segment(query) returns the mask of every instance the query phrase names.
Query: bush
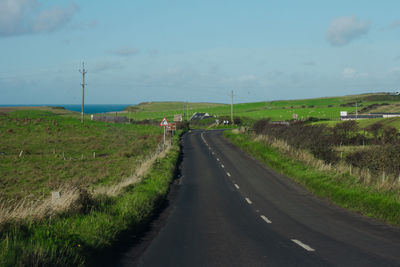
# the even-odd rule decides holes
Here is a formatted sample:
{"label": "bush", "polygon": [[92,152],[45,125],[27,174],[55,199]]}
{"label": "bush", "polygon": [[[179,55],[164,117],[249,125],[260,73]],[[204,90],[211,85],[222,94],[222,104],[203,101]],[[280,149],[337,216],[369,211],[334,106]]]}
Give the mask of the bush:
{"label": "bush", "polygon": [[234,121],[233,119],[235,125],[241,125],[242,121],[240,117],[234,117]]}
{"label": "bush", "polygon": [[361,168],[367,168],[376,175],[382,173],[382,172],[391,173],[397,176],[400,175],[400,143],[395,145],[389,145],[373,147],[365,150],[352,152],[346,156],[346,161],[354,166]]}
{"label": "bush", "polygon": [[270,119],[262,119],[257,121],[256,121],[253,126],[254,130],[256,134],[263,134],[266,127],[268,127],[268,125],[270,121]]}
{"label": "bush", "polygon": [[189,122],[187,121],[183,121],[181,122],[177,122],[176,124],[177,130],[188,130],[189,128]]}

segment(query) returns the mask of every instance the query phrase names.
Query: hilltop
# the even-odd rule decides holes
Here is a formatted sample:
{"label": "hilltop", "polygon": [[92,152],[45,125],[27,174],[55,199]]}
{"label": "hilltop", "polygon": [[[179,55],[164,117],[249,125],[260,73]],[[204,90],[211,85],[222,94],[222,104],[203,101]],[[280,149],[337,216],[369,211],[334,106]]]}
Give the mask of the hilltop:
{"label": "hilltop", "polygon": [[[234,116],[254,120],[265,118],[269,118],[274,121],[281,120],[291,120],[295,115],[299,119],[306,119],[312,117],[318,119],[338,121],[340,116],[340,111],[346,111],[349,113],[357,113],[386,112],[400,112],[400,96],[388,93],[368,93],[366,94],[352,95],[332,97],[325,97],[306,99],[267,101],[248,103],[238,103],[234,104]],[[211,103],[175,102],[143,102],[138,105],[127,107],[127,111],[135,112],[135,119],[140,120],[148,119],[159,120],[165,117],[169,120],[173,119],[174,114],[184,114],[189,113],[187,117],[190,118],[194,112],[206,112],[217,117],[230,117],[230,104]]]}

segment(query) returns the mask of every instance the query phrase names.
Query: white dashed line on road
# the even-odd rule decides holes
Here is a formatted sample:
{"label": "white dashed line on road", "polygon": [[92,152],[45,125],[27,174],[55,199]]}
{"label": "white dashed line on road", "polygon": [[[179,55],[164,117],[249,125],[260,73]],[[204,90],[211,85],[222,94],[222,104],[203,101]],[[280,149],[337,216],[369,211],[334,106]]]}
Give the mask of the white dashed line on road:
{"label": "white dashed line on road", "polygon": [[270,224],[273,222],[271,221],[266,217],[263,215],[259,216],[267,223]]}
{"label": "white dashed line on road", "polygon": [[225,165],[221,164],[221,167],[224,168],[224,166]]}
{"label": "white dashed line on road", "polygon": [[219,160],[221,159],[217,158],[216,157],[217,161],[221,161]]}
{"label": "white dashed line on road", "polygon": [[241,188],[236,184],[233,185],[238,189]]}
{"label": "white dashed line on road", "polygon": [[245,200],[249,203],[247,204],[252,204],[252,202],[249,198],[245,198]]}
{"label": "white dashed line on road", "polygon": [[291,239],[291,241],[292,241],[304,249],[311,252],[315,251],[314,249],[307,245],[296,239]]}
{"label": "white dashed line on road", "polygon": [[227,174],[227,176],[231,177],[231,175],[228,171]]}

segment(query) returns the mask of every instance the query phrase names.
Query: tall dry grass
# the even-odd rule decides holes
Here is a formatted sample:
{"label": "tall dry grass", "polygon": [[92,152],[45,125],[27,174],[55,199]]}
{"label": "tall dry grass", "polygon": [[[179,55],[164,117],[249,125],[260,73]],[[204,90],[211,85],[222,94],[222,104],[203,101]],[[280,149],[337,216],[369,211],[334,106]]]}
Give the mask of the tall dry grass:
{"label": "tall dry grass", "polygon": [[94,190],[94,195],[103,194],[109,196],[115,196],[121,193],[122,190],[128,186],[140,182],[143,178],[149,171],[154,162],[158,159],[165,157],[168,153],[171,147],[171,143],[166,146],[158,146],[156,151],[149,158],[142,162],[136,170],[134,174],[129,177],[125,178],[124,180],[117,184],[110,186],[105,186],[99,187]]}
{"label": "tall dry grass", "polygon": [[83,208],[84,202],[98,195],[116,196],[122,192],[126,187],[140,182],[146,175],[149,172],[155,161],[166,156],[171,148],[171,143],[165,146],[161,145],[157,146],[156,150],[146,159],[141,162],[133,174],[116,184],[107,186],[100,186],[91,190],[88,188],[82,188],[69,184],[65,184],[61,186],[54,192],[54,197],[53,195],[39,199],[33,200],[28,197],[22,200],[17,201],[5,200],[0,200],[0,225],[6,222],[24,219],[32,219],[34,220],[52,216],[64,211]]}
{"label": "tall dry grass", "polygon": [[350,174],[356,178],[357,182],[366,186],[372,186],[380,190],[397,192],[398,199],[400,199],[400,176],[398,177],[389,174],[383,173],[379,176],[373,176],[369,169],[360,169],[344,162],[340,162],[336,164],[328,164],[321,160],[316,158],[308,151],[291,147],[286,141],[267,135],[259,135],[253,134],[252,138],[256,141],[265,143],[277,149],[282,153],[318,170],[323,171],[334,171],[340,174]]}

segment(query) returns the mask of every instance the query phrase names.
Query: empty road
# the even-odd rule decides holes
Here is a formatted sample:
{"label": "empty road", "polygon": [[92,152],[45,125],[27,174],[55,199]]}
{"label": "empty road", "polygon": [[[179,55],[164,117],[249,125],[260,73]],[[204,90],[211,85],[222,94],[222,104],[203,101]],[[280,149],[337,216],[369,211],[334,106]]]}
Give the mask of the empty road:
{"label": "empty road", "polygon": [[171,201],[168,214],[162,225],[139,255],[133,249],[124,254],[118,263],[119,266],[400,266],[400,230],[334,206],[327,201],[314,197],[299,185],[277,173],[248,156],[223,138],[221,131],[193,131],[183,136],[183,150],[182,177],[177,181],[175,198]]}

